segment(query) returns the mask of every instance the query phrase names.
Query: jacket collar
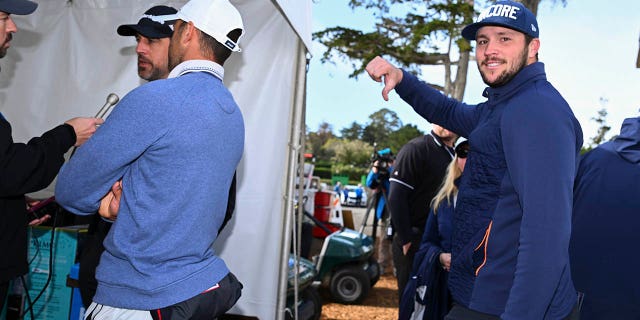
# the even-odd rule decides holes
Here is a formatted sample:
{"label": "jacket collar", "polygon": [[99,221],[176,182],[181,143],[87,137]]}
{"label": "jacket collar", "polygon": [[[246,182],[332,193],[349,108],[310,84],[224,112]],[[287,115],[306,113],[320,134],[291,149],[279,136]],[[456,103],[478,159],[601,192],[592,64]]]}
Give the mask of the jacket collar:
{"label": "jacket collar", "polygon": [[516,75],[513,79],[503,86],[494,88],[488,87],[483,91],[483,96],[488,98],[488,103],[495,104],[502,100],[512,96],[513,94],[517,93],[519,88],[533,80],[546,80],[546,75],[543,62],[536,62],[526,66],[516,74]]}
{"label": "jacket collar", "polygon": [[444,148],[449,154],[452,158],[452,160],[455,155],[454,148],[448,146],[444,144],[439,136],[432,131],[431,131],[429,135],[433,138],[435,143],[441,148]]}

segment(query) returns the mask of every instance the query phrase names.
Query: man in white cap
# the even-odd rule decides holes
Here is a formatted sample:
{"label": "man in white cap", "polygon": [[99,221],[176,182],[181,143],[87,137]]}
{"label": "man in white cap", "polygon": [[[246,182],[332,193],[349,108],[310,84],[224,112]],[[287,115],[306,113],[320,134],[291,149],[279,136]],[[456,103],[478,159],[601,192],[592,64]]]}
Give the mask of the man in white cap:
{"label": "man in white cap", "polygon": [[[194,319],[215,318],[230,309],[240,297],[242,286],[212,249],[212,245],[224,220],[229,188],[244,146],[244,124],[240,110],[222,81],[224,70],[222,66],[232,51],[240,51],[238,41],[244,29],[238,10],[226,0],[191,0],[178,12],[169,51],[170,78],[148,83],[128,93],[91,141],[80,149],[61,171],[56,188],[56,200],[71,212],[82,215],[92,214],[97,211],[105,194],[114,194],[115,210],[107,212],[118,216],[104,242],[105,249],[96,273],[98,288],[92,304],[86,312],[86,319]],[[123,188],[111,188],[120,181]]]}
{"label": "man in white cap", "polygon": [[[145,11],[136,24],[125,24],[118,26],[117,33],[121,36],[134,37],[137,44],[135,48],[137,56],[137,69],[139,77],[148,81],[153,81],[167,78],[169,73],[168,64],[168,48],[173,31],[173,27],[176,17],[177,9],[159,4]],[[103,242],[113,223],[96,214],[90,223],[79,260],[80,264],[79,273],[79,287],[83,304],[87,309],[93,299],[97,286],[97,282],[95,278],[95,271],[101,255],[104,251]]]}
{"label": "man in white cap", "polygon": [[[94,118],[74,118],[38,137],[33,138],[26,144],[13,142],[10,124],[0,112],[0,302],[0,312],[3,308],[9,286],[9,281],[28,272],[27,254],[27,206],[24,194],[41,190],[51,183],[64,161],[64,155],[73,145],[80,146],[96,131],[96,125],[101,124],[102,120]],[[37,7],[36,3],[24,0],[0,0],[0,59],[6,55],[12,36],[18,29],[11,16],[12,14],[25,15],[33,13]],[[46,218],[31,220],[30,225],[42,223]]]}

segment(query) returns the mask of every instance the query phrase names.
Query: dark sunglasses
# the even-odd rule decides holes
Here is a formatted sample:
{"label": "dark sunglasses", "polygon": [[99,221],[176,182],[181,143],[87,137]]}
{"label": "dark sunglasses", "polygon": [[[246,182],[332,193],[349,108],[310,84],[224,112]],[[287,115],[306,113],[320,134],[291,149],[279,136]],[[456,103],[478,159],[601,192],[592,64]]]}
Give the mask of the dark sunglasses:
{"label": "dark sunglasses", "polygon": [[469,151],[469,149],[467,148],[457,148],[455,151],[456,154],[458,158],[462,158],[463,159],[467,158]]}

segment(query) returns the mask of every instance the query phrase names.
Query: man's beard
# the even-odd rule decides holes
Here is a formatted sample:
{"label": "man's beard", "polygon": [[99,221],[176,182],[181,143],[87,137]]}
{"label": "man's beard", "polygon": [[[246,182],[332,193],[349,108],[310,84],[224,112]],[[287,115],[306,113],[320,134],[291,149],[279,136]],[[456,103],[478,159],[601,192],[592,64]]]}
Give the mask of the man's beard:
{"label": "man's beard", "polygon": [[149,64],[151,67],[149,71],[148,75],[147,75],[140,73],[146,71],[146,69],[144,68],[140,68],[139,66],[138,70],[139,76],[143,79],[147,81],[154,81],[162,78],[162,74],[161,70],[151,63],[149,61]]}
{"label": "man's beard", "polygon": [[184,54],[182,53],[171,52],[173,51],[171,50],[169,50],[168,59],[169,63],[168,64],[169,70],[173,70],[176,66],[182,62],[183,62],[183,58]]}
{"label": "man's beard", "polygon": [[8,50],[8,46],[5,47],[6,44],[12,40],[12,34],[10,33],[8,33],[5,39],[5,41],[0,47],[0,58],[2,58],[6,56]]}
{"label": "man's beard", "polygon": [[[488,85],[493,88],[500,87],[506,84],[512,80],[527,64],[528,56],[528,51],[526,47],[525,47],[520,56],[519,63],[514,64],[511,69],[504,70],[491,84],[485,75],[482,71],[479,64],[478,66],[481,76],[484,82]],[[485,62],[491,60],[485,60]]]}

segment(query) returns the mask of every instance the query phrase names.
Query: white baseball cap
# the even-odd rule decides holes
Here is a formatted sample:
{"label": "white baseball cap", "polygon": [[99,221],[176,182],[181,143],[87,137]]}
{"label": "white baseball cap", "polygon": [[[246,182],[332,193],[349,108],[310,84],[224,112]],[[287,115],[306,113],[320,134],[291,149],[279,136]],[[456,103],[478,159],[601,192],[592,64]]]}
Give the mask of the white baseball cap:
{"label": "white baseball cap", "polygon": [[227,0],[190,0],[177,12],[177,17],[184,21],[193,23],[195,27],[210,36],[233,52],[240,52],[241,50],[237,42],[232,40],[227,37],[228,33],[239,28],[242,32],[240,38],[244,32],[244,28],[241,16],[237,9]]}

